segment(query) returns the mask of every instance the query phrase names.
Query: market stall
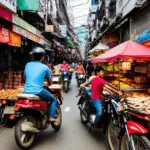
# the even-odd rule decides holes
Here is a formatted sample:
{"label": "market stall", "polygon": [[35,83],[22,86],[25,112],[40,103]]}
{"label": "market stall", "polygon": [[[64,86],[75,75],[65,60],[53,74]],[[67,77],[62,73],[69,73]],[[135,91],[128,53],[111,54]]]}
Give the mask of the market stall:
{"label": "market stall", "polygon": [[101,43],[99,43],[99,44],[89,51],[88,53],[93,56],[97,56],[107,51],[108,49],[109,51],[109,47],[108,46]]}
{"label": "market stall", "polygon": [[103,54],[93,59],[92,62],[95,63],[103,62],[107,71],[106,76],[111,80],[112,84],[117,85],[119,84],[119,87],[126,92],[128,96],[126,99],[126,101],[130,109],[137,111],[144,114],[150,114],[149,108],[150,104],[150,87],[149,83],[150,79],[150,60],[149,62],[150,56],[150,49],[146,47],[131,41],[127,41],[117,46]]}

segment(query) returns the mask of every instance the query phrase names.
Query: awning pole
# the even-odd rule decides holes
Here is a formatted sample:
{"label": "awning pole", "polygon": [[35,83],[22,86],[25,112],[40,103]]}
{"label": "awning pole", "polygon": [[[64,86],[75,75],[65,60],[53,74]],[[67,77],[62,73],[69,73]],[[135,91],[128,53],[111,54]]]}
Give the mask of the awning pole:
{"label": "awning pole", "polygon": [[120,59],[118,59],[118,70],[119,68],[118,73],[118,80],[119,82],[118,86],[119,90],[120,90]]}

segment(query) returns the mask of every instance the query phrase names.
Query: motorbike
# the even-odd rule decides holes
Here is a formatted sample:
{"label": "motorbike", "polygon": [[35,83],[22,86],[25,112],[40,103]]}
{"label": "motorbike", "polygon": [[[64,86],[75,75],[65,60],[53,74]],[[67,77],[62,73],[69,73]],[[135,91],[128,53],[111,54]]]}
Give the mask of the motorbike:
{"label": "motorbike", "polygon": [[17,100],[14,107],[15,114],[15,118],[18,120],[15,126],[15,140],[18,146],[23,149],[28,149],[33,146],[33,144],[35,141],[36,135],[40,132],[48,128],[49,124],[51,124],[52,128],[57,131],[60,129],[62,121],[62,116],[61,109],[60,105],[62,104],[62,100],[61,99],[59,90],[51,90],[51,93],[54,95],[57,100],[56,115],[58,119],[58,121],[49,123],[48,115],[48,111],[51,104],[46,102],[46,101],[41,100],[38,96],[30,94],[19,94],[17,98]]}
{"label": "motorbike", "polygon": [[88,87],[82,87],[84,88],[80,89],[78,96],[80,95],[80,100],[79,98],[78,104],[77,104],[80,111],[80,115],[81,121],[84,125],[85,124],[89,123],[90,125],[90,130],[92,130],[92,128],[101,128],[103,129],[103,133],[105,134],[107,129],[107,125],[109,122],[108,123],[110,116],[109,106],[110,100],[110,94],[106,92],[107,93],[104,93],[103,110],[103,115],[102,115],[100,120],[96,123],[95,122],[96,115],[94,114],[96,114],[96,110],[95,109],[91,104],[90,99],[91,101],[90,95],[91,97],[91,92]]}
{"label": "motorbike", "polygon": [[110,121],[107,128],[107,135],[109,146],[111,150],[134,150],[138,149],[142,150],[150,150],[150,143],[146,136],[148,132],[148,131],[144,126],[139,123],[135,121],[133,121],[128,112],[128,109],[126,103],[122,102],[121,102],[119,98],[113,97],[111,100],[110,110],[111,112],[111,116]]}
{"label": "motorbike", "polygon": [[69,72],[67,72],[63,71],[62,74],[62,81],[64,89],[64,90],[67,94],[69,86],[69,85],[71,82],[71,76]]}
{"label": "motorbike", "polygon": [[61,75],[52,75],[52,78],[53,84],[61,84]]}
{"label": "motorbike", "polygon": [[86,76],[82,73],[77,73],[76,76],[78,87],[80,87],[80,85],[84,83],[86,80]]}
{"label": "motorbike", "polygon": [[14,116],[13,118],[14,113],[14,109],[15,101],[17,100],[13,99],[4,99],[6,100],[2,99],[4,100],[0,100],[0,125],[7,126],[11,126],[9,127],[13,126],[14,120]]}

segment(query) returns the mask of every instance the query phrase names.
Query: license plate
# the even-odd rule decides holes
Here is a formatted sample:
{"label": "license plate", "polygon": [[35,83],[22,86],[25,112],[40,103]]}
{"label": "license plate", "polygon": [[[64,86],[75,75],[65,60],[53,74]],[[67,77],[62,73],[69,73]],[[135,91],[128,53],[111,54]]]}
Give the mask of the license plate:
{"label": "license plate", "polygon": [[52,80],[56,82],[60,81],[59,80],[59,78],[58,77],[54,77]]}
{"label": "license plate", "polygon": [[14,107],[12,106],[6,106],[4,110],[4,114],[14,114]]}

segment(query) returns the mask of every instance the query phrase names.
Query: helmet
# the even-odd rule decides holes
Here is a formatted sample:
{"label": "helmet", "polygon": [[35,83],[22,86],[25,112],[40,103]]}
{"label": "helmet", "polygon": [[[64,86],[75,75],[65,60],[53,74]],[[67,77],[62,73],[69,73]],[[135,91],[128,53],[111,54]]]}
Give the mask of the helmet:
{"label": "helmet", "polygon": [[37,48],[33,48],[33,50],[29,53],[32,54],[40,54],[38,53],[42,54],[45,54],[45,50],[44,49],[40,47],[35,47]]}

